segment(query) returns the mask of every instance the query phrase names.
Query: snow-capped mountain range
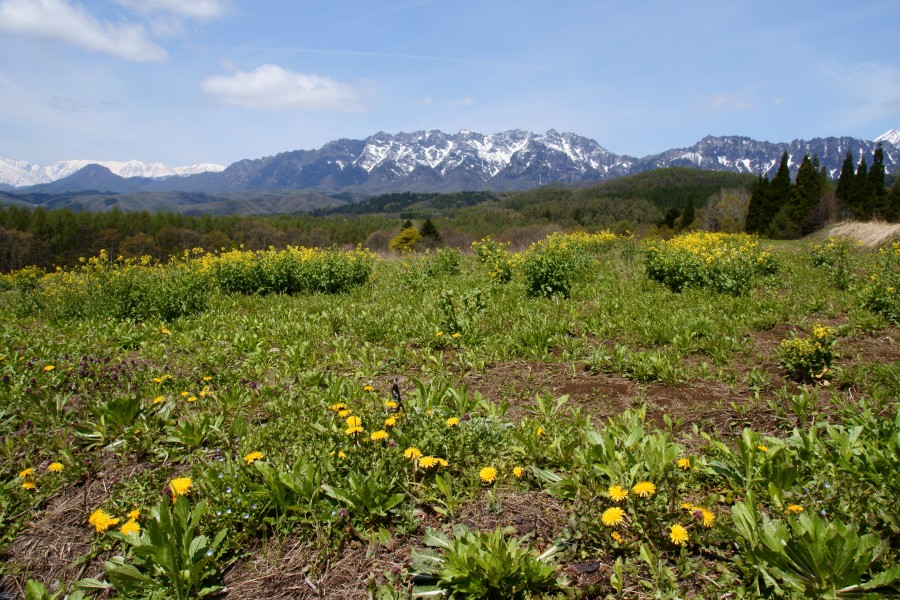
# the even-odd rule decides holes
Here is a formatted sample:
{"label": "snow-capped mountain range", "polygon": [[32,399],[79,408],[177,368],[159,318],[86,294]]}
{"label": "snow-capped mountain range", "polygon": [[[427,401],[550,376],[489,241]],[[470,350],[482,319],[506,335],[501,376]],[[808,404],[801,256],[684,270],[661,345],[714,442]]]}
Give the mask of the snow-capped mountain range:
{"label": "snow-capped mountain range", "polygon": [[[794,172],[805,154],[816,157],[831,177],[837,177],[848,150],[852,153],[855,165],[863,156],[870,165],[877,144],[883,145],[885,169],[892,174],[900,171],[900,131],[892,130],[872,141],[846,137],[819,138],[781,143],[763,142],[740,136],[707,136],[689,148],[674,149],[642,158],[614,154],[589,138],[550,130],[542,134],[517,129],[488,135],[463,130],[454,135],[434,130],[392,134],[380,132],[363,140],[342,139],[331,142],[316,150],[297,150],[263,158],[237,161],[226,168],[208,164],[171,169],[157,163],[94,163],[90,161],[66,161],[46,168],[0,159],[0,181],[15,186],[32,185],[28,190],[48,193],[92,190],[122,193],[140,191],[229,192],[270,189],[302,189],[330,193],[349,191],[371,194],[405,191],[524,190],[552,183],[571,184],[603,180],[657,168],[679,166],[773,176],[783,152],[787,152]],[[34,185],[37,176],[46,183]]]}
{"label": "snow-capped mountain range", "polygon": [[85,159],[60,161],[44,166],[25,161],[15,160],[0,157],[0,182],[15,187],[21,187],[53,182],[73,174],[90,164],[97,164],[107,168],[113,173],[124,178],[138,177],[157,178],[192,175],[205,172],[222,172],[225,166],[209,163],[176,167],[170,167],[158,162],[149,163],[133,160],[123,162],[91,160]]}

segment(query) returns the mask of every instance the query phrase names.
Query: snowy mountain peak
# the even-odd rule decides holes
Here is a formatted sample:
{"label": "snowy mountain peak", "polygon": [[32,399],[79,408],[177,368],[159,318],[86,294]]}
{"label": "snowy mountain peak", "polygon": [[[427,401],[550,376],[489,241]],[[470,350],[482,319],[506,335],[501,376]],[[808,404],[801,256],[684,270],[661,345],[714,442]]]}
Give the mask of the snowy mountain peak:
{"label": "snowy mountain peak", "polygon": [[4,158],[0,157],[0,182],[14,187],[21,187],[53,182],[68,176],[91,164],[96,164],[106,167],[113,173],[124,178],[140,177],[149,178],[161,178],[191,175],[206,172],[222,172],[226,167],[212,163],[202,163],[188,166],[170,167],[158,162],[148,163],[132,160],[122,162],[114,161],[102,161],[86,159],[60,161],[44,166],[28,162]]}
{"label": "snowy mountain peak", "polygon": [[875,142],[886,142],[890,143],[895,146],[900,147],[900,130],[892,129],[874,139]]}

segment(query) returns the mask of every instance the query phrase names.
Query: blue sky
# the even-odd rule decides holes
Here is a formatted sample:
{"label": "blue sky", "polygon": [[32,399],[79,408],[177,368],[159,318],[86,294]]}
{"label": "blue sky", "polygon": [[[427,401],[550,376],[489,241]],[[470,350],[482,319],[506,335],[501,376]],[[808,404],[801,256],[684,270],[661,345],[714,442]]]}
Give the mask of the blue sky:
{"label": "blue sky", "polygon": [[639,157],[692,144],[706,135],[742,135],[775,142],[841,134],[869,139],[900,126],[900,1],[690,1],[580,2],[572,0],[317,1],[295,0],[0,0],[0,156],[44,164],[64,159],[160,161],[171,166],[208,162],[224,164],[291,150],[317,148],[335,138],[364,138],[374,133],[438,129],[451,133],[464,129],[486,133],[514,129],[571,131],[595,140],[610,151]]}

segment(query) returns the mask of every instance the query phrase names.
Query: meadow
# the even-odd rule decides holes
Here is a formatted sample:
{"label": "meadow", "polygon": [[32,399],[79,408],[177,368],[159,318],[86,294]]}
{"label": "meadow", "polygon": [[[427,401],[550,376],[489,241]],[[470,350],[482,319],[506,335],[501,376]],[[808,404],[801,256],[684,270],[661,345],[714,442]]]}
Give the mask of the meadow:
{"label": "meadow", "polygon": [[692,233],[662,241],[601,233],[553,234],[520,254],[487,237],[465,252],[447,248],[401,256],[305,248],[214,254],[192,251],[166,263],[100,255],[51,274],[28,268],[0,279],[0,598],[396,598],[448,596],[458,598],[790,598],[887,597],[900,592],[900,242],[871,250],[845,240],[771,242],[743,235]]}

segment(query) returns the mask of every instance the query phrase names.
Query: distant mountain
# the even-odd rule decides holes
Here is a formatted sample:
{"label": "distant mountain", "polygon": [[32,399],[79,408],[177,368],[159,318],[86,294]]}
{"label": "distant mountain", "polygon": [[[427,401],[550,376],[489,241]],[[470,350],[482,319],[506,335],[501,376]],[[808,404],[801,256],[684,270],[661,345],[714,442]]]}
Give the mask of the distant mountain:
{"label": "distant mountain", "polygon": [[112,169],[101,171],[91,165],[53,182],[33,186],[27,191],[43,193],[71,192],[88,189],[115,193],[183,191],[220,194],[257,190],[312,190],[326,194],[349,192],[367,195],[401,192],[505,191],[530,189],[550,184],[582,184],[660,168],[677,166],[773,176],[783,152],[787,152],[794,173],[805,153],[816,157],[832,178],[837,178],[847,151],[852,152],[855,164],[863,156],[870,165],[877,143],[883,144],[885,167],[890,174],[900,170],[900,136],[895,129],[880,136],[878,142],[846,137],[830,137],[779,143],[763,142],[740,136],[705,137],[691,147],[675,149],[642,158],[613,154],[589,138],[548,130],[544,135],[517,129],[488,135],[464,130],[454,135],[432,130],[392,135],[382,132],[362,140],[343,139],[327,143],[319,150],[297,150],[259,159],[239,161],[220,171],[213,170],[177,177],[126,177]]}
{"label": "distant mountain", "polygon": [[891,129],[873,140],[876,142],[887,142],[891,144],[896,147],[900,147],[900,130],[895,129]]}
{"label": "distant mountain", "polygon": [[0,185],[8,185],[14,187],[21,187],[54,182],[73,174],[88,165],[95,164],[106,167],[113,173],[124,178],[138,177],[157,178],[192,175],[205,172],[219,172],[224,170],[224,166],[211,163],[203,163],[189,166],[169,167],[161,163],[145,163],[135,160],[122,162],[89,160],[70,160],[60,161],[44,166],[24,161],[0,158]]}

